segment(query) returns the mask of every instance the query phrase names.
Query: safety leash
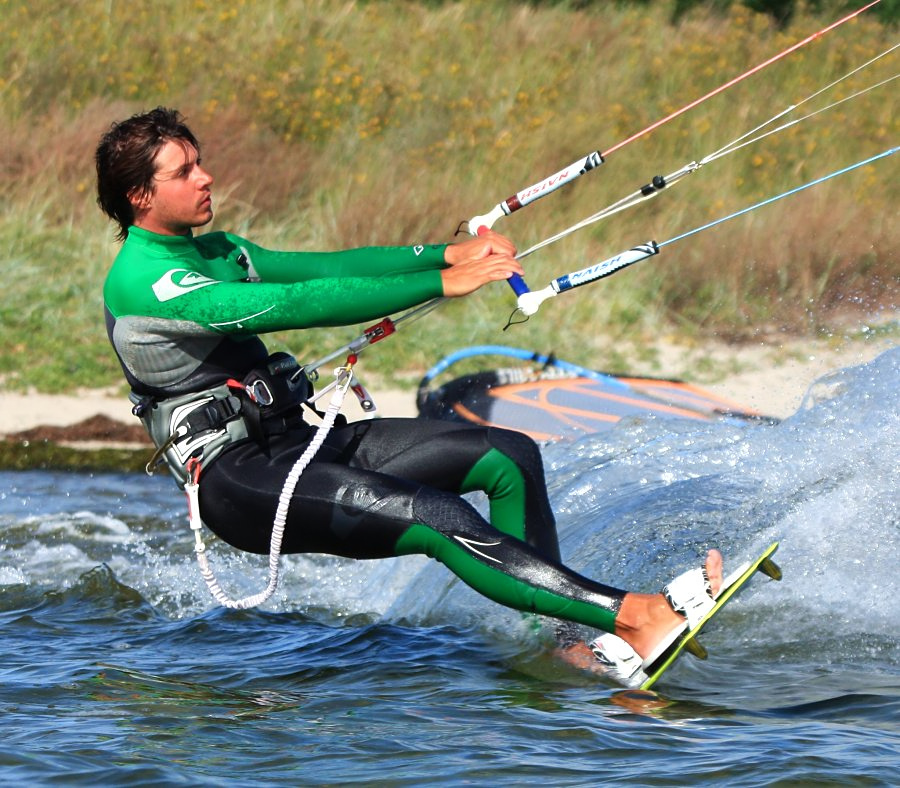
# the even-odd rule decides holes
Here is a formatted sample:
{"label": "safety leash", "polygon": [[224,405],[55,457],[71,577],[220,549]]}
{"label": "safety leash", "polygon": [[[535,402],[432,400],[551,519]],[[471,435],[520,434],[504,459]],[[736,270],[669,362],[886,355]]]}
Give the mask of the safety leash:
{"label": "safety leash", "polygon": [[324,442],[332,428],[353,380],[352,366],[356,359],[351,355],[344,366],[335,370],[335,380],[319,393],[312,401],[319,399],[328,392],[332,392],[329,404],[312,440],[286,477],[278,502],[271,535],[269,557],[268,583],[264,591],[236,600],[229,597],[221,587],[209,564],[201,532],[203,525],[199,509],[199,481],[202,463],[196,458],[190,460],[187,467],[189,477],[184,487],[188,502],[189,525],[195,536],[195,552],[201,575],[214,598],[224,607],[235,609],[247,609],[258,606],[270,598],[276,589],[278,582],[282,542],[293,492],[302,474]]}

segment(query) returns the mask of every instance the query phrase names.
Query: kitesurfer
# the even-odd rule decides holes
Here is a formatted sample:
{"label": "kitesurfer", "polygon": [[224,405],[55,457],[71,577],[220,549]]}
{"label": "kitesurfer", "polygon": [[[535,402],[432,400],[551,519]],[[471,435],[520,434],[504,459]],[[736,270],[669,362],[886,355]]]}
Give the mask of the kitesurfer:
{"label": "kitesurfer", "polygon": [[[271,251],[229,232],[193,233],[213,219],[212,177],[201,164],[200,144],[177,111],[161,107],[111,125],[96,149],[99,206],[117,223],[122,245],[103,286],[107,331],[130,387],[135,408],[179,484],[198,480],[200,515],[210,530],[237,549],[267,553],[276,505],[285,477],[315,431],[301,412],[311,388],[296,360],[283,352],[270,355],[258,335],[280,330],[360,324],[441,297],[461,297],[522,270],[510,240],[494,232],[453,244],[363,248],[327,253]],[[598,662],[573,623],[617,634],[643,659],[684,619],[662,594],[634,594],[584,577],[562,565],[539,449],[530,438],[513,431],[421,419],[379,419],[336,425],[300,478],[290,503],[283,553],[327,553],[361,560],[424,553],[442,562],[471,587],[501,604],[561,620],[561,654],[588,668]],[[722,582],[721,556],[711,550],[697,594],[708,600]],[[489,498],[489,523],[461,495],[481,489]]]}

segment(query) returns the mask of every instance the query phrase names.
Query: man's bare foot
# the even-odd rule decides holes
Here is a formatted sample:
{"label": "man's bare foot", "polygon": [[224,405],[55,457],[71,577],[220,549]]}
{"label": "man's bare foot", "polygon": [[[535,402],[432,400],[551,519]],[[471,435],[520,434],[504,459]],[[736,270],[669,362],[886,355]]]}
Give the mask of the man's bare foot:
{"label": "man's bare foot", "polygon": [[[615,634],[630,644],[641,657],[645,658],[652,653],[655,647],[674,629],[683,625],[686,619],[673,610],[663,594],[640,594],[628,593],[625,597],[616,619]],[[723,581],[723,563],[721,553],[717,550],[710,550],[707,556],[705,567],[713,596],[717,596]]]}
{"label": "man's bare foot", "polygon": [[598,665],[597,659],[592,650],[584,641],[578,642],[566,647],[559,647],[554,652],[555,656],[562,661],[579,670],[591,671],[596,669]]}
{"label": "man's bare foot", "polygon": [[[630,644],[642,659],[647,657],[669,632],[683,624],[685,619],[674,611],[662,594],[643,594],[627,593],[616,620],[616,635]],[[590,646],[583,641],[564,648],[557,649],[556,656],[579,670],[596,670],[599,663]],[[717,550],[710,550],[706,560],[706,570],[713,596],[718,594],[723,581],[723,563],[721,553]]]}

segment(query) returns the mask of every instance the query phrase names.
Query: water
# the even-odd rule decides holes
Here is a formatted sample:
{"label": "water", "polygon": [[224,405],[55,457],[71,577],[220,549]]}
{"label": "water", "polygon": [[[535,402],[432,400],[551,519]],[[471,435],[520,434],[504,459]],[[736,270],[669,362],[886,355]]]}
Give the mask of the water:
{"label": "water", "polygon": [[[181,497],[167,478],[34,472],[0,473],[0,671],[0,776],[5,784],[296,785],[306,784],[645,785],[900,785],[900,497],[897,492],[900,421],[900,347],[865,366],[840,370],[814,387],[800,411],[776,427],[647,420],[544,451],[552,499],[558,513],[564,555],[576,569],[632,589],[654,590],[714,544],[735,560],[749,557],[777,538],[784,582],[757,577],[704,640],[712,655],[706,664],[685,656],[649,699],[566,670],[548,658],[545,638],[528,620],[482,599],[424,558],[356,563],[316,556],[285,558],[283,584],[262,610],[230,613],[215,606],[196,570]],[[238,554],[209,538],[214,567],[231,594],[254,592],[265,584],[265,559]]]}

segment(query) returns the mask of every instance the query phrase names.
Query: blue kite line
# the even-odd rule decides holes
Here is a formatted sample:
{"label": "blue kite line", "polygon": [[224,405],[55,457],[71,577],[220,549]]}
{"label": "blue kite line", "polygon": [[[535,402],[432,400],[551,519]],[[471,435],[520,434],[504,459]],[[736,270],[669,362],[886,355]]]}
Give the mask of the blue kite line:
{"label": "blue kite line", "polygon": [[900,150],[900,146],[896,146],[881,153],[834,172],[775,196],[686,232],[658,244],[660,248],[678,241],[764,206],[826,181],[832,178],[891,155]]}

